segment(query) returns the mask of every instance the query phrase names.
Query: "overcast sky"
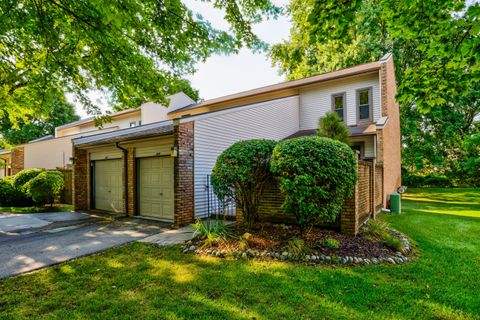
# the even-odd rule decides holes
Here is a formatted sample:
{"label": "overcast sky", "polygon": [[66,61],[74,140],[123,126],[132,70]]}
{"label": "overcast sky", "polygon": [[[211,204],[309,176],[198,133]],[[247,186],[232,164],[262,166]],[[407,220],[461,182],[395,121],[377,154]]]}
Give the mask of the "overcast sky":
{"label": "overcast sky", "polygon": [[[279,76],[277,69],[271,66],[271,61],[269,61],[265,54],[257,53],[255,54],[247,49],[242,49],[238,55],[222,56],[213,56],[204,63],[197,64],[197,73],[188,77],[192,84],[192,86],[200,91],[200,97],[204,99],[208,99],[217,97],[283,81],[283,77]],[[290,25],[289,17],[280,17],[276,20],[268,20],[254,26],[254,32],[263,40],[270,44],[276,43],[288,37]],[[198,0],[183,0],[194,12],[200,13],[203,17],[211,22],[214,27],[225,30],[228,29],[228,25],[223,18],[223,12],[212,7],[210,3],[202,2]],[[84,119],[87,115],[80,105],[76,104],[77,113]],[[286,5],[289,0],[273,0],[274,3],[280,6]]]}

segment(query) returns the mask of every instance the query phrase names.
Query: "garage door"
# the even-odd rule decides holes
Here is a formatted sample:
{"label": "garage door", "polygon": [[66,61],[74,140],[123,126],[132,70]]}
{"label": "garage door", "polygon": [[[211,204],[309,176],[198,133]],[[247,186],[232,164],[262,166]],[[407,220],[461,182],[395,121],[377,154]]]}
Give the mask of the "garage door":
{"label": "garage door", "polygon": [[123,212],[123,202],[122,195],[123,191],[122,184],[123,160],[119,159],[113,160],[98,160],[94,162],[94,189],[95,209],[117,212]]}
{"label": "garage door", "polygon": [[142,158],[138,160],[138,205],[140,215],[144,216],[157,218],[163,220],[172,221],[174,217],[174,181],[173,159],[169,157],[162,158],[160,157],[151,157],[149,158]]}

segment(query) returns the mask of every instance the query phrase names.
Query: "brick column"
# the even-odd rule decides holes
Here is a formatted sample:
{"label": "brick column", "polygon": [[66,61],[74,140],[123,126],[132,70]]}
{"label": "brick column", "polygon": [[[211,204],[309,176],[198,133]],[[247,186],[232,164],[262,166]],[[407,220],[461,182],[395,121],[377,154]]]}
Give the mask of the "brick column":
{"label": "brick column", "polygon": [[74,163],[73,166],[73,187],[72,194],[74,210],[89,210],[89,163],[87,153],[87,151],[75,148],[73,150]]}
{"label": "brick column", "polygon": [[376,192],[375,191],[376,185],[376,183],[375,179],[376,175],[375,169],[376,171],[376,163],[375,159],[373,160],[372,161],[372,165],[370,169],[370,211],[371,215],[375,220],[376,214],[375,198]]}
{"label": "brick column", "polygon": [[24,168],[24,157],[25,159],[24,152],[24,147],[14,147],[16,148],[12,149],[11,156],[11,166],[12,170],[11,174],[14,175],[23,170]]}
{"label": "brick column", "polygon": [[131,216],[136,215],[137,203],[137,195],[136,197],[137,187],[136,189],[137,182],[136,167],[135,148],[133,147],[129,147],[127,153],[127,158],[128,190],[128,203],[127,214]]}
{"label": "brick column", "polygon": [[174,217],[174,225],[176,227],[190,223],[194,220],[194,121],[183,123],[179,123],[175,125],[174,134],[174,139],[178,152],[177,156],[174,161],[174,190],[175,194],[174,206],[175,210]]}
{"label": "brick column", "polygon": [[[356,236],[358,232],[359,227],[359,223],[358,219],[359,215],[359,196],[358,177],[354,188],[352,196],[348,199],[345,200],[340,217],[340,225],[341,233],[350,236]],[[357,171],[358,173],[358,168],[359,152],[355,150],[355,155],[357,166]]]}

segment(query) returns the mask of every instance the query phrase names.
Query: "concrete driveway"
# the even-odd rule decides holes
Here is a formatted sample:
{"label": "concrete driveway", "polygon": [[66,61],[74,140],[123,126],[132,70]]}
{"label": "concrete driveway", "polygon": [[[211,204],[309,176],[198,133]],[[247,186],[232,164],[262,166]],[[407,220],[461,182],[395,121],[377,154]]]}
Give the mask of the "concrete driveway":
{"label": "concrete driveway", "polygon": [[168,225],[159,222],[133,218],[122,218],[114,221],[81,213],[63,212],[65,213],[9,214],[0,214],[0,279],[62,262],[70,259],[97,252],[156,234],[168,229]]}

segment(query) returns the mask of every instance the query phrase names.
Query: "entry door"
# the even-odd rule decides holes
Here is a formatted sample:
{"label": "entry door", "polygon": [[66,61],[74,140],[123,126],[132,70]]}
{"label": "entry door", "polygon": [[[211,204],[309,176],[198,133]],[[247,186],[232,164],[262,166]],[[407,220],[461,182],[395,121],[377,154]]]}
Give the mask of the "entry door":
{"label": "entry door", "polygon": [[123,161],[119,158],[114,160],[98,160],[94,162],[94,189],[95,209],[117,212],[124,212],[123,206],[122,187],[122,177]]}
{"label": "entry door", "polygon": [[149,158],[142,158],[138,160],[138,203],[140,215],[144,216],[157,218],[163,220],[172,221],[174,218],[174,180],[173,159],[168,157],[151,157]]}

